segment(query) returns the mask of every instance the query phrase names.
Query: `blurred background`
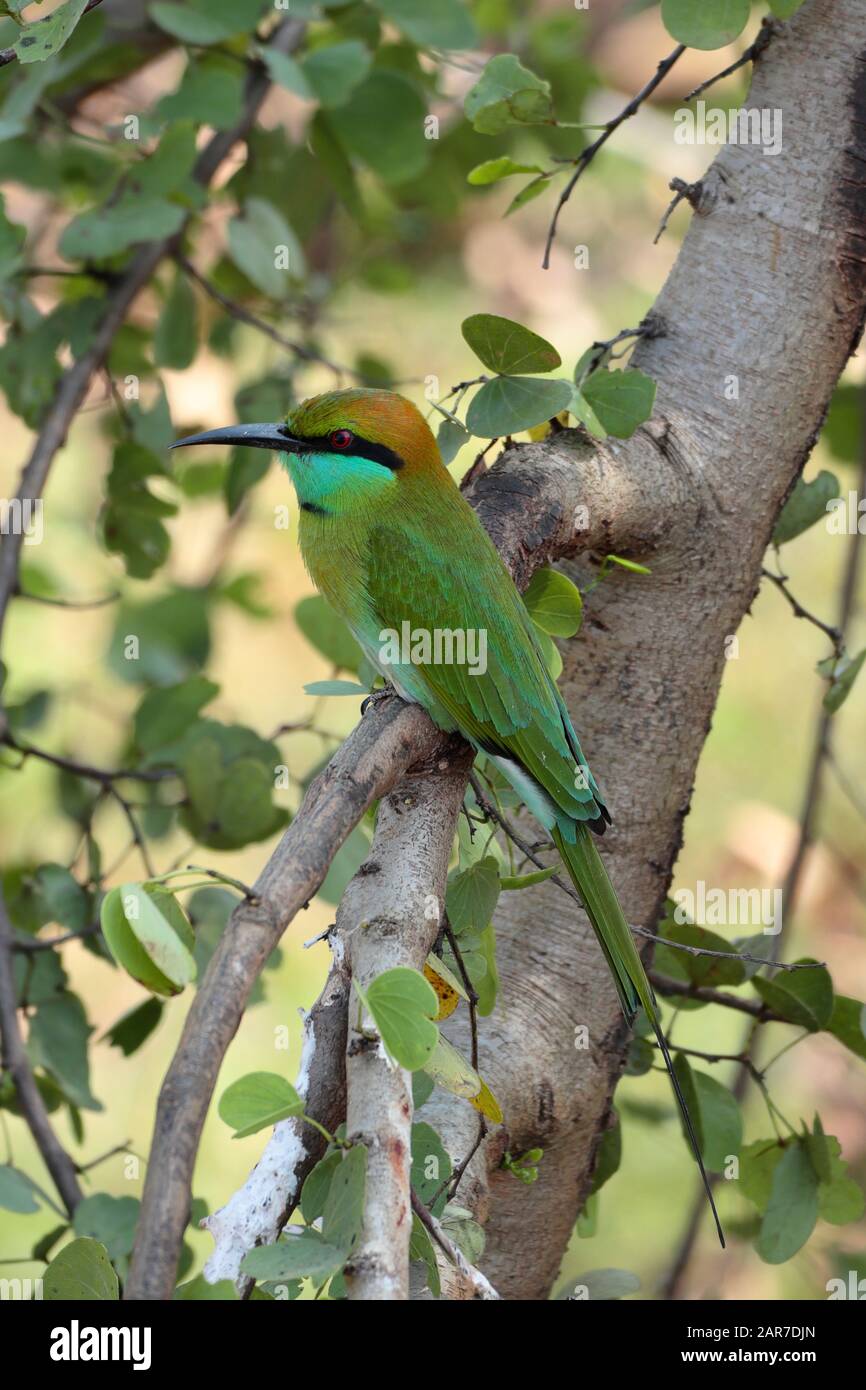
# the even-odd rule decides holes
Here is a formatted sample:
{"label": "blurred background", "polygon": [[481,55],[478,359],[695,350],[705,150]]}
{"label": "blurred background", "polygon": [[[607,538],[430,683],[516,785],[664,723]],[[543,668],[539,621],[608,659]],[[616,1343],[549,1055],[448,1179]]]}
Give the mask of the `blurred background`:
{"label": "blurred background", "polygon": [[[464,316],[483,311],[514,317],[554,342],[568,368],[590,344],[640,322],[664,280],[692,214],[683,203],[655,245],[672,178],[699,179],[715,149],[674,143],[672,110],[697,83],[733,60],[755,33],[761,10],[732,49],[687,56],[654,99],[607,144],[563,212],[548,271],[540,263],[554,196],[550,191],[506,218],[514,182],[469,189],[467,170],[504,150],[527,164],[580,149],[580,131],[511,131],[507,145],[478,135],[459,118],[459,99],[477,78],[482,55],[454,56],[437,69],[434,105],[443,127],[428,169],[394,187],[360,171],[365,218],[354,219],[306,145],[312,104],[280,88],[267,99],[248,163],[238,150],[189,253],[226,291],[242,297],[248,288],[223,256],[232,177],[266,188],[303,243],[307,275],[277,325],[333,361],[391,381],[425,409],[424,383],[435,376],[441,394],[479,370],[458,329]],[[277,467],[246,491],[239,461],[182,457],[153,490],[178,502],[167,563],[151,578],[131,578],[99,538],[117,409],[101,378],[76,421],[48,484],[44,543],[24,549],[28,591],[82,598],[120,591],[123,602],[80,611],[18,599],[7,627],[8,701],[25,708],[19,728],[34,744],[100,767],[123,766],[141,686],[130,680],[117,651],[132,611],[178,589],[210,595],[194,618],[201,664],[220,689],[207,714],[270,737],[275,735],[290,778],[275,800],[291,811],[310,775],[358,718],[356,700],[306,696],[303,686],[333,673],[294,620],[295,605],[312,591],[296,550],[294,496]],[[767,583],[742,626],[703,756],[674,886],[781,883],[791,860],[825,686],[814,670],[828,643]],[[62,960],[92,1028],[89,1089],[102,1107],[80,1109],[85,1135],[80,1149],[65,1105],[52,1114],[60,1136],[87,1163],[125,1145],[89,1171],[84,1184],[118,1196],[139,1196],[158,1087],[182,1027],[191,992],[169,1002],[158,1026],[129,1060],[103,1036],[145,993],[84,943],[72,942]],[[589,12],[539,0],[530,6],[488,0],[474,8],[487,51],[512,51],[552,84],[562,120],[605,121],[639,89],[672,46],[656,8],[594,1]],[[136,337],[158,323],[164,286],[140,299],[114,378],[140,374],[142,406],[151,409],[164,389],[176,433],[232,422],[242,391],[245,418],[276,418],[297,398],[334,386],[333,370],[298,359],[251,327],[230,323],[219,305],[193,286],[202,344],[182,370],[157,365]],[[864,787],[866,764],[866,682],[861,681],[833,721],[833,759],[822,779],[815,846],[809,850],[784,954],[825,959],[841,992],[863,999],[866,989]],[[594,1236],[575,1235],[562,1271],[563,1283],[585,1270],[625,1265],[640,1276],[644,1298],[662,1290],[686,1220],[695,1177],[677,1127],[637,1118],[648,1102],[668,1103],[663,1077],[625,1077],[616,1095],[624,1126],[623,1166],[601,1193]],[[298,1013],[314,1001],[328,965],[327,945],[303,946],[332,923],[340,884],[364,852],[357,842],[307,912],[289,931],[223,1065],[217,1092],[248,1071],[273,1068],[294,1076],[301,1036]],[[780,1268],[764,1264],[746,1240],[720,1255],[706,1219],[680,1291],[686,1297],[772,1299],[821,1297],[830,1273],[864,1266],[866,1223],[838,1228],[822,1224],[804,1251]],[[796,1048],[771,1071],[773,1096],[793,1123],[819,1109],[859,1181],[866,1182],[866,1075],[862,1062],[824,1033]],[[58,770],[31,758],[20,771],[4,752],[0,784],[0,842],[7,876],[32,863],[75,863],[82,837],[73,787],[61,794]],[[84,100],[73,120],[83,161],[87,139],[109,139],[128,112],[149,110],[178,86],[187,59],[177,48]],[[820,523],[783,549],[792,592],[814,613],[834,622],[850,537],[831,535]],[[865,385],[862,353],[850,363],[806,475],[832,468],[844,493],[855,487],[864,438],[859,394]],[[71,208],[0,155],[9,219],[30,228],[30,263],[61,266],[56,240]],[[151,806],[145,824],[156,869],[193,859],[252,883],[277,837],[231,851],[195,847],[173,819]],[[265,1135],[234,1142],[212,1108],[200,1150],[193,1193],[213,1210],[242,1182],[263,1147]],[[96,811],[106,885],[144,876],[124,815],[108,798]],[[0,1211],[0,1257],[6,1274],[39,1272],[23,1259],[58,1219],[47,1209],[35,1217]],[[722,1053],[739,1049],[745,1020],[719,1009],[678,1020],[677,1040]],[[0,497],[13,495],[31,435],[21,419],[1,405]],[[23,1123],[0,1109],[0,1150],[43,1185],[48,1183]],[[169,671],[181,645],[177,613],[149,610]],[[771,1132],[755,1087],[747,1104],[747,1141]],[[45,277],[29,283],[31,299],[44,313],[58,300],[58,281]],[[741,72],[712,90],[713,103],[735,106],[746,89]],[[848,645],[856,653],[866,642],[863,575]],[[189,1232],[190,1272],[199,1270],[212,1245],[206,1233]],[[790,1031],[770,1026],[762,1055],[782,1046]],[[726,1198],[729,1220],[748,1217],[747,1202]],[[589,247],[589,269],[575,270],[573,247]],[[473,460],[470,446],[450,465],[458,477]],[[289,529],[275,527],[275,508],[290,508]],[[731,1084],[737,1069],[723,1063],[712,1074]],[[200,909],[222,911],[219,890]],[[79,205],[93,194],[81,179]]]}

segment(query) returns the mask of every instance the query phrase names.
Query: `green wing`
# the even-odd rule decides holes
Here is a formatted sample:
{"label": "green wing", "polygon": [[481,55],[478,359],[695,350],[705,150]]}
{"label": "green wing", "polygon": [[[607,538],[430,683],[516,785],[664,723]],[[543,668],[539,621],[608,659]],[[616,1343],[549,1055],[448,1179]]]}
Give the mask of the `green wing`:
{"label": "green wing", "polygon": [[414,666],[405,684],[435,716],[437,706],[480,749],[518,765],[552,802],[559,821],[607,819],[601,795],[587,767],[561,697],[545,666],[527,610],[492,544],[469,507],[463,504],[450,531],[432,537],[379,524],[371,530],[367,591],[375,619],[382,627],[400,631],[404,622],[425,631],[469,629],[486,632],[486,672],[474,676],[467,665],[430,664]]}

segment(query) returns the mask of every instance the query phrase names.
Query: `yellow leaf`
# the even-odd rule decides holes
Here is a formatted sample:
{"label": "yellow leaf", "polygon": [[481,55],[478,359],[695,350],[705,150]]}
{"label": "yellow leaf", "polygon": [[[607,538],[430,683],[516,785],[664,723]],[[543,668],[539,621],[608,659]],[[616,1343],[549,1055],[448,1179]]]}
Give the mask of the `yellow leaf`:
{"label": "yellow leaf", "polygon": [[470,1098],[470,1103],[494,1124],[500,1124],[503,1119],[503,1113],[494,1095],[487,1085],[482,1080],[481,1089],[477,1096]]}
{"label": "yellow leaf", "polygon": [[455,1010],[459,1001],[459,996],[456,990],[439,974],[429,964],[425,964],[423,974],[435,991],[439,1004],[438,1010],[433,1022],[439,1022],[449,1017]]}

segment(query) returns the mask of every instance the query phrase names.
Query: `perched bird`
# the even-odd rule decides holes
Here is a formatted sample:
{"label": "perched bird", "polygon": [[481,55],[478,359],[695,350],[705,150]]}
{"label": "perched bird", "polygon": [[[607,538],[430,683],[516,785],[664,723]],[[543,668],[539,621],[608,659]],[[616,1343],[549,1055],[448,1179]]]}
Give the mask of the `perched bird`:
{"label": "perched bird", "polygon": [[[393,392],[357,388],[334,391],[303,401],[283,423],[230,426],[181,439],[176,445],[227,443],[265,448],[277,452],[290,475],[300,506],[299,539],[304,562],[317,588],[345,620],[371,662],[406,701],[422,705],[442,730],[459,732],[494,763],[551,836],[579,894],[609,967],[628,1022],[642,1005],[656,1034],[724,1247],[724,1238],[689,1112],[670,1059],[653,992],[595,842],[611,819],[586,762],[566,706],[544,662],[527,609],[491,540],[444,466],[433,434],[416,406]],[[473,647],[474,661],[442,659],[444,648],[415,641],[415,634],[484,634]],[[392,634],[408,634],[411,641],[394,643]]]}

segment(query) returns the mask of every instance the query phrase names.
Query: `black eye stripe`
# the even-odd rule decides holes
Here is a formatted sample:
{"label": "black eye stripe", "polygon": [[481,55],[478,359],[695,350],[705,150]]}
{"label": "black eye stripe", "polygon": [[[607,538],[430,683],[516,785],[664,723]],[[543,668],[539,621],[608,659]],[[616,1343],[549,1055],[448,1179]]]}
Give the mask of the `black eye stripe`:
{"label": "black eye stripe", "polygon": [[[366,440],[356,434],[348,448],[338,450],[345,457],[358,457],[367,459],[396,472],[404,466],[404,461],[397,453],[381,443]],[[304,436],[300,435],[294,436],[312,450],[320,450],[324,452],[334,452],[334,446],[330,441],[330,434],[323,436]]]}

